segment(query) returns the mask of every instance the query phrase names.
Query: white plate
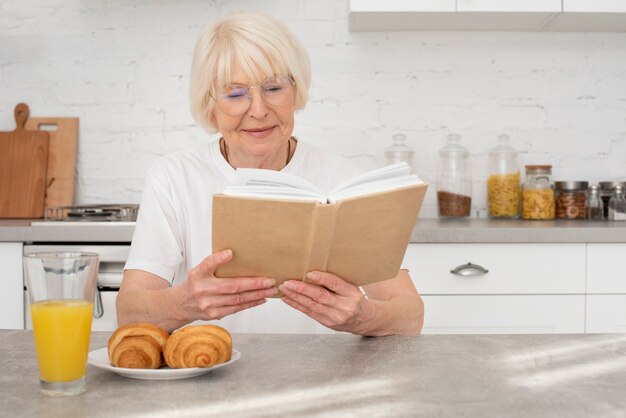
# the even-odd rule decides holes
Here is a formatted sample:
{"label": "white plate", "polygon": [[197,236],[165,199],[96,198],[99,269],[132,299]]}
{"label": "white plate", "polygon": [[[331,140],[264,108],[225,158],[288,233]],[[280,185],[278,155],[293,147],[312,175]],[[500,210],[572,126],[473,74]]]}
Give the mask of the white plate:
{"label": "white plate", "polygon": [[168,380],[189,378],[204,374],[216,369],[233,363],[241,358],[241,353],[235,349],[232,350],[231,360],[227,362],[218,364],[212,367],[206,368],[191,368],[171,369],[168,367],[163,367],[159,369],[142,369],[122,368],[114,366],[109,361],[107,347],[89,352],[88,359],[88,363],[100,369],[111,371],[122,376],[138,379],[151,380]]}

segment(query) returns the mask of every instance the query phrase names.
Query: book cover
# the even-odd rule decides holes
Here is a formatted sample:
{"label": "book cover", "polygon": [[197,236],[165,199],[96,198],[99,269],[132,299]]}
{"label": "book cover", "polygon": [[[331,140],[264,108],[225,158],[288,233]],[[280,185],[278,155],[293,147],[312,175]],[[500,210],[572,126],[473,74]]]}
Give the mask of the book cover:
{"label": "book cover", "polygon": [[[279,284],[288,279],[304,279],[307,272],[313,270],[328,271],[357,286],[394,278],[398,273],[428,185],[418,180],[409,185],[403,180],[400,187],[388,186],[389,190],[377,188],[362,187],[358,195],[336,200],[314,199],[263,197],[264,196],[218,194],[213,196],[213,252],[230,248],[233,252],[233,259],[215,272],[218,277],[239,277],[262,276],[275,278]],[[272,176],[281,176],[281,172],[273,172]]]}

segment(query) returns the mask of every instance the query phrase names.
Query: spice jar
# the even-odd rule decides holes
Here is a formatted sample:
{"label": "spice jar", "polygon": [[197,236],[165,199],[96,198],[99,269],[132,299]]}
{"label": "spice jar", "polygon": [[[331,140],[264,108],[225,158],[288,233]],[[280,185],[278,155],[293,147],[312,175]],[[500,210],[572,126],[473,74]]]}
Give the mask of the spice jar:
{"label": "spice jar", "polygon": [[586,190],[588,186],[588,182],[584,181],[557,181],[555,184],[555,217],[558,219],[585,219],[586,215]]}
{"label": "spice jar", "polygon": [[609,220],[618,221],[626,221],[626,200],[624,197],[624,189],[622,185],[616,185],[613,190],[613,195],[609,202]]}
{"label": "spice jar", "polygon": [[488,161],[489,170],[487,184],[488,214],[490,218],[518,218],[519,214],[521,189],[520,188],[520,174],[517,159],[517,151],[509,145],[510,137],[505,134],[501,134],[498,138],[498,145],[490,150],[488,156]]}
{"label": "spice jar", "polygon": [[551,165],[525,165],[526,176],[525,181],[522,187],[522,218],[529,220],[551,220],[555,218],[554,201],[554,191],[551,176]]}
{"label": "spice jar", "polygon": [[604,220],[604,204],[601,198],[600,193],[600,187],[597,185],[591,185],[588,190],[588,195],[586,209],[586,218],[590,220]]}
{"label": "spice jar", "polygon": [[470,216],[471,208],[471,179],[470,158],[469,151],[460,144],[461,135],[455,134],[448,134],[446,145],[439,150],[437,185],[437,198],[440,218],[444,219],[449,218],[461,218]]}
{"label": "spice jar", "polygon": [[392,164],[400,162],[407,162],[412,168],[412,160],[414,152],[405,142],[407,138],[405,134],[401,133],[395,133],[392,137],[394,144],[385,150],[385,155],[387,164]]}
{"label": "spice jar", "polygon": [[615,186],[620,185],[626,189],[626,182],[614,181],[604,181],[599,183],[600,187],[600,195],[603,202],[604,208],[604,219],[608,219],[609,202],[613,194],[613,190]]}

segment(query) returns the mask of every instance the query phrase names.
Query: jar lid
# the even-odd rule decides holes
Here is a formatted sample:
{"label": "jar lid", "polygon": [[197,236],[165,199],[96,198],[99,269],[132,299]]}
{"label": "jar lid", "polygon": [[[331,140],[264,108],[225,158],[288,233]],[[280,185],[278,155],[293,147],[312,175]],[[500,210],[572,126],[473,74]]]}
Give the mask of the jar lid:
{"label": "jar lid", "polygon": [[619,185],[623,186],[621,187],[626,187],[626,182],[624,181],[606,181],[602,182],[599,182],[600,187],[602,190],[606,190],[610,191],[611,190],[615,187]]}
{"label": "jar lid", "polygon": [[386,157],[390,159],[397,160],[401,160],[409,163],[414,153],[414,151],[403,142],[408,138],[405,134],[401,133],[395,133],[392,137],[394,144],[388,148],[385,152]]}
{"label": "jar lid", "polygon": [[583,190],[588,188],[588,181],[555,181],[555,190],[570,191]]}
{"label": "jar lid", "polygon": [[469,151],[464,147],[460,145],[461,135],[454,133],[452,133],[446,136],[447,141],[446,145],[439,150],[439,155],[442,157],[458,157],[465,158],[469,156]]}
{"label": "jar lid", "polygon": [[552,165],[525,165],[525,169],[526,173],[550,173],[552,168]]}
{"label": "jar lid", "polygon": [[510,139],[509,135],[505,134],[500,134],[497,138],[498,145],[492,148],[489,152],[490,155],[494,155],[507,154],[513,156],[517,156],[517,151],[509,145]]}

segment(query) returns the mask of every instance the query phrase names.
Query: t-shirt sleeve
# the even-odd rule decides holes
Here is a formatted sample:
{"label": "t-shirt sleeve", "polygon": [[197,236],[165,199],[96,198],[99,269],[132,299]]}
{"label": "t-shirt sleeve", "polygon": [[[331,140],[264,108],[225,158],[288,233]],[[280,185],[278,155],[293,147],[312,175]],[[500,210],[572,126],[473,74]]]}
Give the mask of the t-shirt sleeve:
{"label": "t-shirt sleeve", "polygon": [[130,251],[129,257],[123,269],[139,269],[156,275],[171,283],[175,274],[183,260],[183,248],[180,230],[176,215],[172,194],[162,168],[157,165],[150,168],[144,189]]}

